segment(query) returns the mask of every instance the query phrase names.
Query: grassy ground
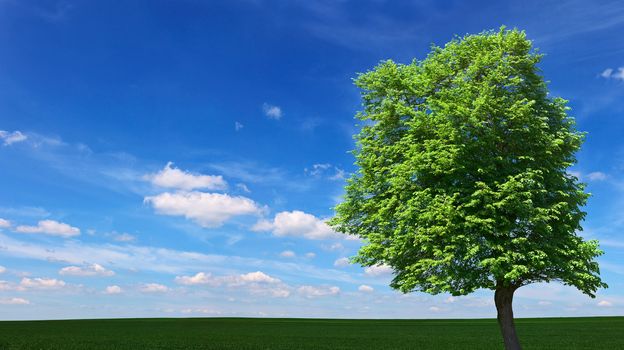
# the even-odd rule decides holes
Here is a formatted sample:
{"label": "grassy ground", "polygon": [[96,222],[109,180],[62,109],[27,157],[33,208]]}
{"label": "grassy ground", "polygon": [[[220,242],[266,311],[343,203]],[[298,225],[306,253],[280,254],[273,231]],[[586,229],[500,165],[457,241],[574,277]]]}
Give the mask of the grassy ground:
{"label": "grassy ground", "polygon": [[[10,321],[0,322],[0,349],[130,349],[274,349],[467,349],[502,349],[502,344],[495,320],[349,320],[323,319],[271,319],[197,318],[193,319],[131,319],[44,321]],[[572,318],[520,319],[516,321],[521,341],[525,349],[624,349],[624,317],[603,317],[599,318]]]}

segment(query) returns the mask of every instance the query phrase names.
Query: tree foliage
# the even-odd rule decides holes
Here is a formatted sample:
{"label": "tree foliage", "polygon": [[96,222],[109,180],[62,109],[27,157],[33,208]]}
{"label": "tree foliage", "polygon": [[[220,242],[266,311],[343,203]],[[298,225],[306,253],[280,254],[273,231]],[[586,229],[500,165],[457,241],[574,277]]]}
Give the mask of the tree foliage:
{"label": "tree foliage", "polygon": [[454,39],[443,47],[435,47],[424,60],[401,65],[387,60],[355,80],[362,92],[363,110],[356,117],[363,122],[354,153],[358,170],[348,181],[344,201],[336,207],[336,216],[329,222],[337,231],[362,237],[365,243],[354,260],[366,266],[387,264],[396,271],[391,286],[404,292],[421,291],[434,294],[448,292],[454,295],[464,295],[479,289],[516,288],[535,282],[559,281],[593,297],[597,289],[606,286],[599,277],[599,266],[594,259],[601,254],[597,241],[585,241],[578,235],[585,213],[581,209],[588,197],[583,184],[566,170],[576,162],[575,154],[582,144],[584,134],[576,130],[573,119],[567,116],[566,100],[551,97],[537,66],[542,56],[534,51],[523,31],[502,29],[497,32],[486,32]]}

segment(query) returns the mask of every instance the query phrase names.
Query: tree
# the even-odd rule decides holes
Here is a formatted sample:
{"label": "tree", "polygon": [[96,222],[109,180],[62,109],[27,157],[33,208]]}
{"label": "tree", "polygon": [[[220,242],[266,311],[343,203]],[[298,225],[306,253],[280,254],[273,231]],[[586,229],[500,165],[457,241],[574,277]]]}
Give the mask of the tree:
{"label": "tree", "polygon": [[513,321],[512,300],[516,289],[531,283],[557,281],[573,286],[592,297],[598,288],[607,286],[601,281],[596,257],[602,254],[596,241],[584,241],[577,233],[586,214],[581,209],[588,197],[581,182],[566,170],[576,162],[575,152],[580,148],[584,134],[576,130],[573,119],[567,116],[566,100],[551,97],[537,66],[542,56],[534,51],[524,32],[503,29],[457,38],[442,47],[433,47],[427,58],[404,65],[385,60],[370,72],[359,75],[355,82],[362,91],[363,111],[356,116],[362,123],[354,153],[358,169],[347,182],[344,201],[336,206],[336,216],[329,221],[337,231],[358,236],[366,242],[352,260],[365,266],[384,264],[395,269],[391,287],[404,292],[420,291],[433,294],[447,292],[456,296],[465,295],[482,288],[493,289],[498,321],[506,349],[520,349]]}

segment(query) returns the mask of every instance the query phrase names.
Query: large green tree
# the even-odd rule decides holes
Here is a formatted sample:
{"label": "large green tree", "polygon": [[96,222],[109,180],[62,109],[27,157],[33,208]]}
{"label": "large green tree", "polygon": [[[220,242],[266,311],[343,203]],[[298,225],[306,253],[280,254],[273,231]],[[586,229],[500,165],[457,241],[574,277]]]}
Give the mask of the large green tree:
{"label": "large green tree", "polygon": [[607,286],[600,279],[596,257],[602,254],[596,241],[585,241],[578,235],[585,213],[581,209],[588,197],[578,179],[568,173],[567,169],[576,162],[575,153],[581,146],[584,135],[575,129],[574,122],[567,114],[566,100],[551,96],[537,66],[541,58],[522,31],[501,29],[497,32],[486,32],[454,39],[443,47],[434,47],[424,60],[405,65],[386,61],[356,79],[356,85],[362,90],[363,110],[356,116],[362,123],[354,152],[358,169],[348,181],[343,202],[336,207],[336,216],[329,222],[337,231],[362,237],[365,243],[353,260],[365,266],[384,264],[395,269],[391,287],[403,292],[420,291],[433,294],[447,292],[453,295],[465,295],[482,288],[493,289],[499,324],[506,349],[521,349],[513,322],[512,299],[516,289],[532,283],[556,281],[573,286],[592,297],[598,288]]}

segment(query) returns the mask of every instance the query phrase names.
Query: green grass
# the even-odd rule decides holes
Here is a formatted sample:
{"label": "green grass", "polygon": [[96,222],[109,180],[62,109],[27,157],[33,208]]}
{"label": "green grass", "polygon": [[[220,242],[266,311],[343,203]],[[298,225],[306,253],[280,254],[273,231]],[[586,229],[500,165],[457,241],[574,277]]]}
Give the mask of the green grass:
{"label": "green grass", "polygon": [[[491,319],[477,320],[348,320],[326,319],[252,319],[230,318],[192,318],[188,319],[120,319],[98,320],[34,321],[0,321],[0,349],[108,349],[238,349],[394,349],[502,349],[502,344],[496,321]],[[524,349],[624,349],[624,317],[600,317],[596,318],[563,318],[519,319],[515,321]]]}

